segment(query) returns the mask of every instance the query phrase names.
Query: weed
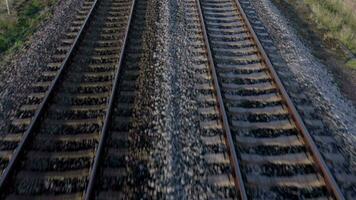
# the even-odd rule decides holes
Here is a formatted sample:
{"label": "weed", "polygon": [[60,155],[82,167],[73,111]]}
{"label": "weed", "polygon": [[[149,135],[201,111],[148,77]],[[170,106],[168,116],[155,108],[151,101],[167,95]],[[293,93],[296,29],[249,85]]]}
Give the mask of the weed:
{"label": "weed", "polygon": [[351,69],[352,69],[356,70],[356,58],[349,60],[346,64],[346,66],[350,68]]}
{"label": "weed", "polygon": [[22,6],[20,11],[14,15],[9,16],[7,15],[0,16],[0,54],[9,50],[20,47],[29,35],[31,35],[37,28],[41,21],[49,16],[48,10],[47,8],[53,5],[57,0],[31,0],[29,1],[25,1],[26,3]]}
{"label": "weed", "polygon": [[324,37],[330,37],[338,40],[351,50],[356,55],[356,15],[353,9],[353,5],[349,5],[345,1],[341,0],[303,0],[310,7],[312,12],[311,17],[318,24],[318,28],[323,29],[327,31]]}

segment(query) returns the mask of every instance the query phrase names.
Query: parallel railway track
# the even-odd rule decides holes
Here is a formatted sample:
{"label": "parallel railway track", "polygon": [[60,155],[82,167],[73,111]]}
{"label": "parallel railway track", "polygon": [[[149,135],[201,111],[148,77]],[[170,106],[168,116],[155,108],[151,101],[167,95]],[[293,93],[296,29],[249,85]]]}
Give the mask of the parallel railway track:
{"label": "parallel railway track", "polygon": [[[134,141],[138,136],[130,132],[132,112],[135,99],[141,59],[145,53],[142,44],[147,0],[91,0],[85,2],[53,58],[54,62],[50,64],[37,83],[33,84],[33,92],[21,108],[17,119],[13,121],[9,133],[0,139],[0,166],[3,171],[0,182],[0,199],[48,198],[53,199],[134,199],[147,197],[139,186],[149,175],[144,155],[138,155],[131,152],[130,146],[146,146],[143,136],[139,141]],[[196,88],[200,119],[200,138],[204,146],[205,175],[197,181],[209,188],[208,199],[263,199],[278,196],[289,199],[344,199],[343,195],[294,107],[237,0],[184,0],[190,39],[192,43],[193,64],[192,69],[196,74]]]}

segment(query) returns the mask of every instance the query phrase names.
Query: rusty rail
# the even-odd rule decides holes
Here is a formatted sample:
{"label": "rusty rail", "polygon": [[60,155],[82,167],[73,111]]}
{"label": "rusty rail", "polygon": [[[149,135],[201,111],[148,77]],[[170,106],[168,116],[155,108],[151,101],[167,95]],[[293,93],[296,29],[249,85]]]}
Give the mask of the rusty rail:
{"label": "rusty rail", "polygon": [[243,180],[242,181],[242,176],[239,163],[236,152],[228,120],[223,101],[216,71],[209,42],[206,28],[202,11],[201,7],[200,0],[196,0],[198,8],[200,19],[204,37],[204,41],[207,49],[209,66],[211,72],[213,77],[214,86],[215,90],[220,113],[222,117],[223,125],[225,133],[225,138],[229,153],[229,158],[231,163],[233,167],[234,180],[236,188],[239,191],[241,200],[248,200],[247,196]]}
{"label": "rusty rail", "polygon": [[[331,173],[316,146],[310,134],[304,124],[300,116],[287,93],[282,83],[272,65],[249,21],[238,0],[234,0],[241,16],[244,22],[244,26],[248,29],[252,37],[252,39],[257,46],[260,55],[268,70],[280,93],[283,100],[286,104],[288,110],[297,128],[300,132],[304,140],[312,154],[312,156],[315,160],[319,169],[326,181],[326,186],[330,193],[334,195],[336,199],[343,200],[345,199],[342,194],[340,189]],[[239,191],[240,191],[242,199],[247,199],[246,193],[241,175],[240,169],[231,135],[223,102],[218,82],[214,64],[208,38],[203,16],[200,4],[200,0],[197,0],[198,4],[202,27],[203,27],[204,37],[205,41],[208,51],[210,67],[213,75],[214,80],[215,88],[217,92],[218,100],[220,111],[223,117],[223,121],[226,132],[226,137],[229,148],[230,154],[230,159],[232,164],[234,168],[235,178],[235,182]],[[239,177],[235,176],[238,175]]]}
{"label": "rusty rail", "polygon": [[328,190],[337,198],[335,199],[343,200],[345,199],[339,187],[318,150],[317,147],[310,134],[303,122],[301,117],[296,109],[277,74],[272,65],[266,53],[248,19],[241,5],[238,0],[234,0],[241,14],[243,19],[253,38],[253,39],[257,46],[260,54],[269,70],[271,76],[277,85],[278,89],[280,92],[297,127],[303,135],[305,141],[309,148],[312,153],[312,155],[316,161],[326,181]]}

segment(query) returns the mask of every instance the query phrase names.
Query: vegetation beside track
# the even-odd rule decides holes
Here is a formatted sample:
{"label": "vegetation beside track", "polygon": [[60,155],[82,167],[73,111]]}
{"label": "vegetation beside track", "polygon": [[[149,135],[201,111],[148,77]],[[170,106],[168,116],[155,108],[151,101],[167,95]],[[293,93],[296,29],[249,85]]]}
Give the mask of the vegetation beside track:
{"label": "vegetation beside track", "polygon": [[0,10],[0,55],[6,52],[16,49],[21,46],[31,34],[33,34],[43,20],[48,18],[51,14],[51,6],[55,4],[59,0],[10,0],[10,6],[11,14],[9,15],[6,10],[5,0],[0,5],[1,9]]}
{"label": "vegetation beside track", "polygon": [[[340,61],[337,65],[355,70],[356,68],[356,11],[356,0],[271,0],[274,5],[285,14],[293,24],[301,37],[307,40],[314,50],[315,55],[322,60],[324,60],[330,56]],[[325,51],[321,49],[325,47]]]}
{"label": "vegetation beside track", "polygon": [[356,54],[356,11],[355,13],[356,6],[356,2],[351,0],[304,0],[305,4],[306,4],[310,7],[311,11],[310,17],[318,24],[318,28],[326,30],[325,37],[336,39],[338,40],[349,49],[350,49],[353,54]]}
{"label": "vegetation beside track", "polygon": [[349,60],[346,64],[346,66],[352,69],[355,69],[356,71],[356,59],[353,59]]}

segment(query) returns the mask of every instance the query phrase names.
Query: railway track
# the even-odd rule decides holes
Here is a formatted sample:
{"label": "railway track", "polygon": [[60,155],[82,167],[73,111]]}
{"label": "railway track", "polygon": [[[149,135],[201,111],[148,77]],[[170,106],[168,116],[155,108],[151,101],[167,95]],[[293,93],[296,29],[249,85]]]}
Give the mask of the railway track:
{"label": "railway track", "polygon": [[234,148],[229,148],[228,138],[226,138],[225,132],[227,127],[226,120],[220,111],[222,103],[221,94],[217,92],[219,87],[214,79],[214,72],[211,66],[211,62],[205,41],[203,31],[203,27],[200,22],[199,8],[196,0],[185,0],[186,20],[188,26],[189,38],[192,42],[191,47],[191,52],[193,56],[192,70],[197,74],[195,80],[196,100],[198,105],[200,132],[199,136],[203,144],[203,158],[205,165],[204,174],[200,177],[199,183],[209,188],[209,193],[205,197],[209,199],[237,199],[239,195],[235,185],[239,183],[233,177],[237,168],[232,167],[229,159],[229,155],[236,155]]}
{"label": "railway track", "polygon": [[[145,57],[143,32],[147,28],[145,23],[148,6],[147,0],[89,0],[84,3],[75,20],[63,39],[53,59],[37,83],[33,85],[32,93],[21,108],[17,118],[12,123],[8,133],[0,139],[0,168],[3,172],[0,182],[0,199],[48,198],[53,199],[129,199],[146,198],[150,195],[145,186],[149,177],[146,155],[134,148],[144,148],[150,144],[149,139],[131,132],[134,105],[136,100],[137,81],[144,66],[141,61]],[[208,193],[199,196],[209,199],[262,199],[279,197],[289,199],[345,199],[288,96],[237,0],[184,0],[189,37],[192,42],[193,65],[192,69],[196,74],[196,90],[200,124],[199,138],[203,144],[203,158],[206,168],[197,182],[208,187]]]}
{"label": "railway track", "polygon": [[[318,110],[313,106],[312,100],[304,94],[304,89],[297,82],[287,81],[285,83],[286,88],[302,117],[308,130],[312,136],[327,165],[335,178],[346,199],[354,199],[356,194],[356,187],[355,166],[352,161],[352,156],[350,156],[351,149],[345,148],[344,142],[337,139],[338,135],[335,130],[331,129]],[[252,26],[255,30],[256,35],[260,38],[261,42],[265,49],[271,61],[279,73],[280,78],[284,80],[295,80],[288,72],[286,73],[285,63],[278,56],[277,49],[271,41],[271,36],[265,32],[267,32],[266,28],[262,25],[257,13],[254,9],[249,0],[241,0],[240,3],[250,21]]]}
{"label": "railway track", "polygon": [[225,143],[229,148],[228,153],[234,170],[232,171],[235,181],[235,185],[241,199],[268,198],[273,198],[277,196],[290,199],[328,199],[332,198],[344,199],[343,195],[320,154],[313,140],[302,121],[273,68],[238,1],[232,0],[200,0],[195,2],[199,11],[205,43],[209,57],[209,62],[213,78],[215,82],[215,87],[220,113],[222,117],[225,139]]}
{"label": "railway track", "polygon": [[15,119],[11,123],[8,129],[8,133],[4,134],[4,136],[0,138],[0,143],[1,155],[0,159],[3,164],[0,169],[1,173],[3,172],[8,163],[13,152],[20,142],[23,135],[29,126],[33,117],[35,116],[36,111],[40,106],[41,103],[44,99],[43,91],[47,90],[55,77],[52,75],[59,72],[60,68],[76,39],[76,37],[82,28],[85,20],[93,5],[94,1],[85,1],[79,10],[78,10],[74,20],[62,38],[59,45],[55,53],[52,57],[52,62],[48,64],[45,71],[39,79],[32,86],[31,93],[28,98],[24,100],[24,105],[21,106],[19,111]]}
{"label": "railway track", "polygon": [[[118,80],[134,2],[130,0],[103,0],[85,2],[77,17],[58,50],[58,55],[54,55],[54,62],[48,65],[48,70],[43,73],[39,81],[33,86],[33,92],[22,107],[17,119],[13,122],[6,143],[2,149],[6,150],[8,165],[1,177],[0,188],[1,198],[8,199],[36,198],[65,199],[81,199],[86,190],[90,193],[93,180],[95,176],[100,156],[105,137],[112,108],[113,96]],[[17,147],[13,153],[15,145]]]}
{"label": "railway track", "polygon": [[95,180],[93,177],[92,190],[87,193],[87,199],[100,199],[104,200],[113,199],[139,199],[144,198],[147,192],[142,189],[148,176],[147,165],[147,157],[143,154],[138,153],[147,143],[144,136],[136,135],[132,130],[132,125],[134,109],[138,87],[138,81],[142,68],[146,67],[144,60],[146,51],[144,51],[144,32],[147,28],[147,14],[148,4],[147,0],[135,0],[135,12],[133,13],[131,25],[121,69],[118,86],[116,89],[116,94],[114,99],[112,116],[110,126],[108,126],[107,139],[103,141],[102,155],[97,155],[97,157],[101,156],[102,160],[98,166],[97,172],[98,176]]}

